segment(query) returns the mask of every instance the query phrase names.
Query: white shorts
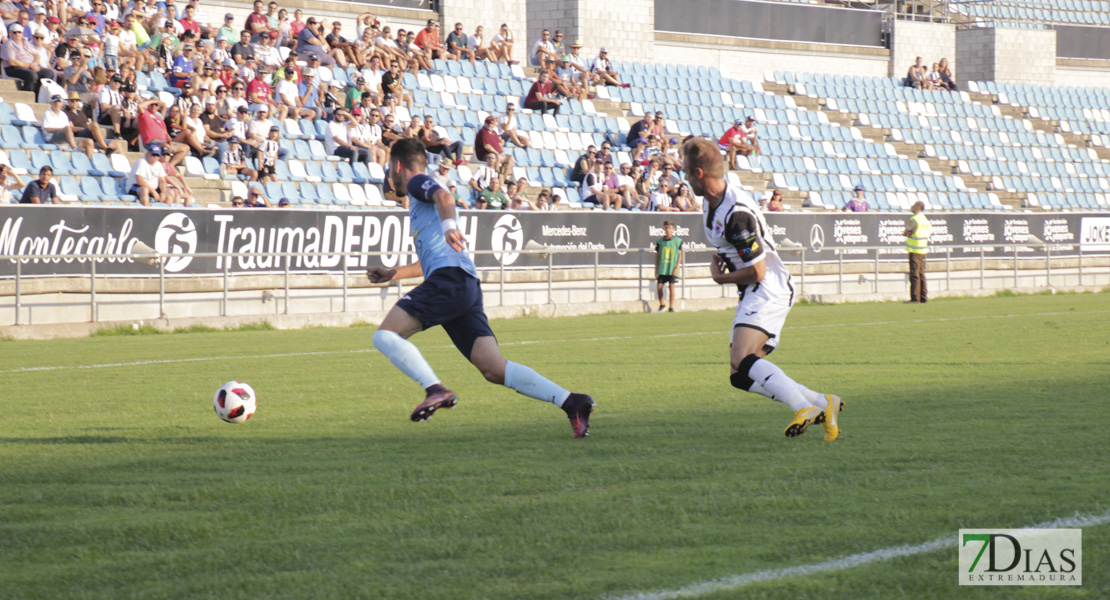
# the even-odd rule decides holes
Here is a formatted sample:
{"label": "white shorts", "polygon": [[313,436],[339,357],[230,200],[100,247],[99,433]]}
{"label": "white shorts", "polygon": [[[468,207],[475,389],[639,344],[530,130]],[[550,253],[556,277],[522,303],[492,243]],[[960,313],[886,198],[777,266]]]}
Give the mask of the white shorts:
{"label": "white shorts", "polygon": [[757,293],[747,293],[737,306],[736,312],[733,323],[733,329],[740,327],[752,328],[765,333],[768,337],[765,347],[768,353],[772,351],[777,347],[785,321],[791,307],[789,299],[772,297]]}

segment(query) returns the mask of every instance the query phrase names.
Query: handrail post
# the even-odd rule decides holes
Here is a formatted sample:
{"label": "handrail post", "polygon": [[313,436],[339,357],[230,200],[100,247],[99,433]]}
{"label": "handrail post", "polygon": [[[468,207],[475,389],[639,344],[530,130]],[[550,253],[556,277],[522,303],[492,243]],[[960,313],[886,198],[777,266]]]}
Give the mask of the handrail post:
{"label": "handrail post", "polygon": [[221,310],[221,316],[226,317],[228,313],[229,291],[229,282],[228,278],[229,274],[229,265],[231,261],[230,257],[226,257],[224,261],[224,266],[222,275],[223,283]]}
{"label": "handrail post", "polygon": [[637,280],[638,296],[638,301],[643,301],[644,284],[643,279],[643,249],[637,250],[638,274]]}
{"label": "handrail post", "polygon": [[1045,245],[1046,253],[1046,283],[1047,287],[1051,288],[1051,246],[1047,244]]}
{"label": "handrail post", "polygon": [[501,260],[499,260],[499,299],[498,306],[505,306],[504,300],[505,292],[505,277],[504,262]]}
{"label": "handrail post", "polygon": [[547,281],[547,304],[553,304],[553,294],[552,290],[553,280],[553,255],[549,253],[547,257],[547,272],[548,276]]}
{"label": "handrail post", "polygon": [[593,291],[593,302],[597,304],[599,295],[599,260],[600,252],[595,250],[594,253]]}
{"label": "handrail post", "polygon": [[14,325],[20,325],[21,297],[21,292],[20,288],[21,284],[21,269],[22,261],[18,259],[15,261],[16,265],[15,286],[15,312]]}
{"label": "handrail post", "polygon": [[289,314],[290,281],[290,269],[291,255],[286,255],[284,274],[284,279],[283,314]]}
{"label": "handrail post", "polygon": [[98,321],[98,312],[96,298],[96,261],[94,260],[90,262],[91,266],[90,279],[90,309],[91,321],[95,323]]}
{"label": "handrail post", "polygon": [[345,313],[348,311],[348,266],[347,261],[350,256],[343,256],[342,259],[343,264],[342,283],[342,312]]}
{"label": "handrail post", "polygon": [[951,281],[952,273],[951,269],[950,260],[951,248],[945,247],[945,254],[946,262],[945,260],[946,268],[946,291],[951,291]]}
{"label": "handrail post", "polygon": [[162,318],[166,316],[165,309],[165,276],[164,261],[159,258],[158,262],[159,268],[159,305],[158,318]]}
{"label": "handrail post", "polygon": [[980,251],[980,290],[985,289],[985,251],[981,246]]}

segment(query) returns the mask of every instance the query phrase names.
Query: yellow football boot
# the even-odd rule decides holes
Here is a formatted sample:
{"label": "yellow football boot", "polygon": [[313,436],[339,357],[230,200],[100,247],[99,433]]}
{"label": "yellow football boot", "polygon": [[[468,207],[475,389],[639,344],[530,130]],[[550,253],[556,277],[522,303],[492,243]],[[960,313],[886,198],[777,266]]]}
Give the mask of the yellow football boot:
{"label": "yellow football boot", "polygon": [[810,406],[795,411],[793,419],[784,432],[787,437],[794,437],[802,435],[806,430],[822,412],[820,408],[816,406]]}

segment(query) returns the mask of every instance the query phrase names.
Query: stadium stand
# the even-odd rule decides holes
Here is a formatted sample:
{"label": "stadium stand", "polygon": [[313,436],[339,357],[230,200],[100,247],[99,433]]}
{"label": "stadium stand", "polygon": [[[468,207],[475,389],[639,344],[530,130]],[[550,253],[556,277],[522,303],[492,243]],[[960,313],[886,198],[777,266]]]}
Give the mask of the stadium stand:
{"label": "stadium stand", "polygon": [[[572,164],[586,147],[610,140],[622,147],[631,123],[646,112],[664,112],[666,136],[701,135],[717,139],[735,120],[753,116],[759,127],[763,154],[741,158],[730,178],[756,192],[779,189],[791,208],[834,209],[844,206],[857,184],[866,187],[879,210],[901,210],[922,199],[934,210],[1106,209],[1110,185],[1110,90],[972,81],[963,93],[907,89],[896,78],[767,71],[762,82],[730,78],[714,66],[615,60],[614,67],[631,87],[597,86],[593,100],[568,99],[557,116],[519,109],[518,128],[531,142],[530,148],[506,147],[515,162],[515,178],[527,178],[532,198],[540,188],[550,188],[566,199],[565,208],[588,208],[570,177]],[[223,204],[255,187],[272,200],[287,197],[296,207],[374,209],[396,207],[383,190],[386,175],[378,164],[345,161],[324,151],[327,119],[269,119],[281,131],[280,145],[288,155],[276,163],[276,182],[247,182],[243,176],[222,173],[216,158],[191,156],[180,165],[200,204]],[[14,80],[0,80],[0,160],[21,174],[52,166],[64,202],[130,204],[121,183],[141,152],[87,155],[49,143],[39,126],[45,108],[28,92],[16,91]],[[430,70],[404,73],[402,82],[415,101],[411,114],[432,115],[442,135],[464,142],[466,158],[472,157],[471,141],[487,115],[502,115],[510,102],[520,107],[534,79],[535,69],[514,64],[435,59]],[[1049,10],[1036,3],[952,3],[948,8],[965,16],[1002,17],[1008,22],[1104,24],[1110,10],[1108,2],[1062,2]],[[161,71],[137,72],[135,84],[141,95],[172,103],[182,94]],[[348,87],[361,77],[357,67],[326,67],[328,78]],[[464,164],[449,175],[465,189],[472,169]],[[617,162],[630,162],[629,153],[621,150]],[[433,169],[440,156],[430,155]],[[1019,4],[1014,13],[1001,10]]]}

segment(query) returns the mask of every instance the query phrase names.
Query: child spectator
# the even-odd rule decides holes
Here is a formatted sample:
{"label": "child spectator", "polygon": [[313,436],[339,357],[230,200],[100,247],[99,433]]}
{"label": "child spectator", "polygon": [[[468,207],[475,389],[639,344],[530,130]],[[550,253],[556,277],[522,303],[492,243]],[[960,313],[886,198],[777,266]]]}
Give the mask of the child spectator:
{"label": "child spectator", "polygon": [[664,312],[664,284],[668,284],[669,300],[669,307],[668,312],[674,312],[674,308],[676,273],[681,265],[682,259],[682,238],[675,237],[675,224],[668,220],[663,223],[664,236],[656,240],[655,247],[657,255],[655,272],[657,283],[657,293],[659,301],[659,306],[657,312]]}

